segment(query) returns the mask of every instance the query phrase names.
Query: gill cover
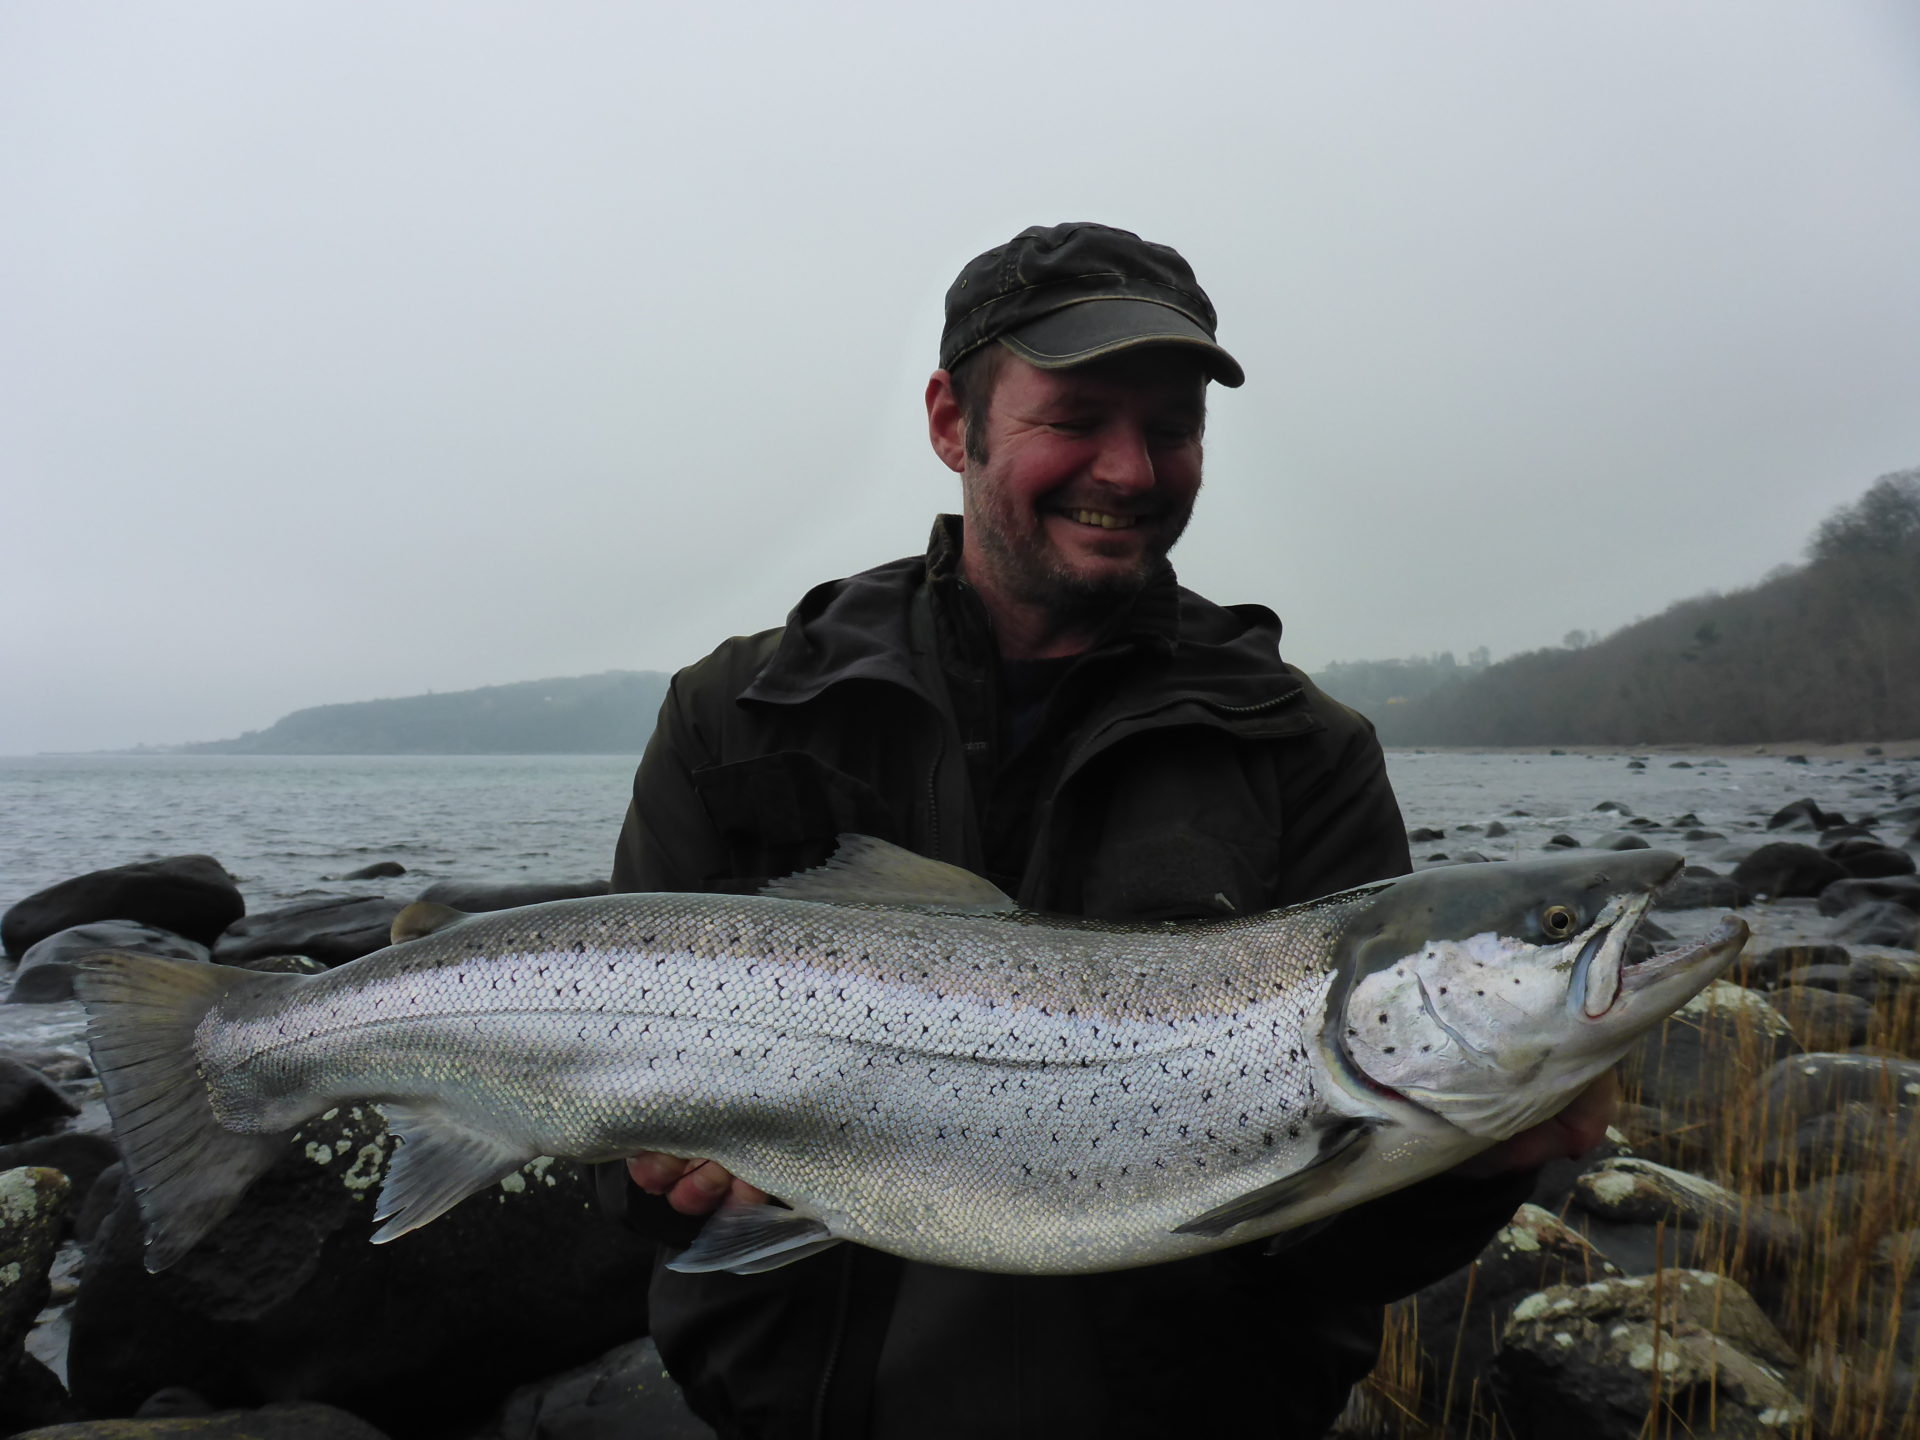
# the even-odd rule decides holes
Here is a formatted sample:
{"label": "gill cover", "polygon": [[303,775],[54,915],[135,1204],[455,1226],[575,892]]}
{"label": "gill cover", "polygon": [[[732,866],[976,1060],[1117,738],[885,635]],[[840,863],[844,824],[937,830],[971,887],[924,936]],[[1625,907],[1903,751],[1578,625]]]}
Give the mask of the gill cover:
{"label": "gill cover", "polygon": [[1562,860],[1453,867],[1410,876],[1391,887],[1349,934],[1350,954],[1330,1001],[1323,1043],[1331,1066],[1362,1093],[1419,1107],[1478,1137],[1499,1141],[1558,1111],[1574,1091],[1616,1058],[1632,1034],[1607,1020],[1618,996],[1627,940],[1655,890],[1680,867],[1679,856],[1640,850],[1593,860]]}

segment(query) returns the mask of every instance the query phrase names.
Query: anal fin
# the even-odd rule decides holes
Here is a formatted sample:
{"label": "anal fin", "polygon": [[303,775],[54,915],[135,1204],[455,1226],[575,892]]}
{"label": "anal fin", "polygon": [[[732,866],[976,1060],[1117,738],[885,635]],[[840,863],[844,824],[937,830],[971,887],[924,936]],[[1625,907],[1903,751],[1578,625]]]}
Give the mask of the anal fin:
{"label": "anal fin", "polygon": [[519,1147],[463,1125],[440,1112],[393,1101],[379,1101],[378,1106],[387,1117],[389,1133],[400,1141],[389,1163],[373,1219],[384,1224],[370,1237],[374,1243],[385,1243],[435,1219],[472,1194],[500,1180],[536,1157]]}
{"label": "anal fin", "polygon": [[785,1207],[762,1203],[728,1204],[711,1215],[692,1244],[667,1264],[667,1268],[684,1274],[723,1271],[739,1274],[754,1274],[782,1267],[840,1243],[823,1222]]}
{"label": "anal fin", "polygon": [[1174,1228],[1172,1233],[1217,1238],[1240,1224],[1262,1217],[1319,1193],[1336,1180],[1363,1151],[1363,1142],[1373,1127],[1365,1121],[1350,1118],[1328,1129],[1321,1137],[1318,1153],[1313,1160],[1297,1171],[1206,1212]]}

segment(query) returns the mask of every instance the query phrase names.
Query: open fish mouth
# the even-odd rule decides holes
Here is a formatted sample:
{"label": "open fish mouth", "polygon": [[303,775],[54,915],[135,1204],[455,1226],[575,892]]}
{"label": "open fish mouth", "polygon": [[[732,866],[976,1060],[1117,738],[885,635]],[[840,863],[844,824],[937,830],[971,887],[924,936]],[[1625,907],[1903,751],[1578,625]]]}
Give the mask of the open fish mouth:
{"label": "open fish mouth", "polygon": [[1651,953],[1636,959],[1630,952],[1621,970],[1621,989],[1628,992],[1645,989],[1672,975],[1711,966],[1717,971],[1726,968],[1744,945],[1749,935],[1748,925],[1737,917],[1729,915],[1722,918],[1704,938],[1693,944],[1684,944],[1669,950]]}

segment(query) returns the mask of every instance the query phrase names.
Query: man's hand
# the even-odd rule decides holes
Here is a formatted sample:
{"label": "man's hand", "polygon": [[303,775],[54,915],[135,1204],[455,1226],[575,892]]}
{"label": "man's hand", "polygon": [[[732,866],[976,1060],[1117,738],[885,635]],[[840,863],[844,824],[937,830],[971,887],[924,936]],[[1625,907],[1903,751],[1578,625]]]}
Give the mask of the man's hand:
{"label": "man's hand", "polygon": [[1619,1086],[1613,1070],[1609,1070],[1590,1083],[1559,1114],[1511,1137],[1456,1167],[1451,1173],[1467,1178],[1489,1178],[1516,1170],[1532,1168],[1558,1158],[1577,1158],[1602,1142],[1619,1109]]}
{"label": "man's hand", "polygon": [[665,1196],[673,1209],[689,1216],[707,1215],[729,1199],[738,1204],[768,1203],[766,1193],[738,1178],[712,1160],[690,1159],[649,1151],[626,1161],[633,1183],[650,1195]]}

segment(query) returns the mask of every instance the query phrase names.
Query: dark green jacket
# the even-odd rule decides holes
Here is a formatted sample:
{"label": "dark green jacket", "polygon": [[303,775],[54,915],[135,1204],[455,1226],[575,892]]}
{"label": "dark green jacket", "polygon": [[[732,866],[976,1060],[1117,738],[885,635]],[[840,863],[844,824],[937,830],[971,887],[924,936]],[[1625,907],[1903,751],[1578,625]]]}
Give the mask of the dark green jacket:
{"label": "dark green jacket", "polygon": [[[958,521],[944,517],[928,553],[811,590],[782,629],[732,640],[676,677],[639,770],[613,873],[615,890],[751,891],[766,879],[821,862],[842,832],[869,833],[990,876],[1030,907],[1117,920],[1217,917],[1305,900],[1409,868],[1404,830],[1371,727],[1278,659],[1279,620],[1260,606],[1217,607],[1162,576],[1058,682],[1034,741],[1009,755],[985,613],[957,575]],[[1490,1186],[1439,1179],[1350,1211],[1286,1254],[1268,1257],[1257,1245],[1145,1269],[1080,1277],[1008,1277],[912,1264],[850,1245],[760,1276],[656,1274],[651,1322],[663,1356],[697,1409],[726,1436],[791,1437],[1127,1436],[1230,1425],[1242,1436],[1310,1437],[1322,1433],[1377,1352],[1381,1305],[1469,1261],[1526,1193],[1524,1177]],[[634,1193],[635,1223],[673,1233],[665,1208]]]}

